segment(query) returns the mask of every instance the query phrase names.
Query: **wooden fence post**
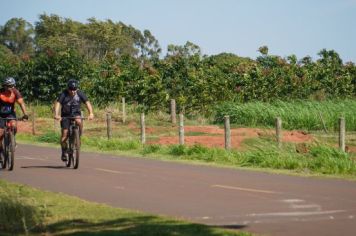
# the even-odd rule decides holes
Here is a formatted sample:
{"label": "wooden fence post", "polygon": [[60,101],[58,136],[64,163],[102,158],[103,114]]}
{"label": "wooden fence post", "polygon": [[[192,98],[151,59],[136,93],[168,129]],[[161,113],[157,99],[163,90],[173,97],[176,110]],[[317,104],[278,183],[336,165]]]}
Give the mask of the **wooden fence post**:
{"label": "wooden fence post", "polygon": [[231,148],[231,135],[230,124],[230,120],[229,116],[224,116],[224,123],[225,139],[225,148],[226,150],[230,150]]}
{"label": "wooden fence post", "polygon": [[32,119],[32,135],[36,135],[35,124],[35,111],[34,106],[31,107]]}
{"label": "wooden fence post", "polygon": [[346,137],[345,132],[345,118],[341,117],[339,119],[339,147],[344,153],[345,151],[345,135]]}
{"label": "wooden fence post", "polygon": [[107,125],[107,135],[108,139],[111,139],[112,135],[111,124],[111,114],[109,111],[106,115]]}
{"label": "wooden fence post", "polygon": [[171,121],[173,125],[176,125],[176,104],[175,99],[171,99]]}
{"label": "wooden fence post", "polygon": [[280,117],[277,117],[276,120],[276,136],[277,146],[280,147],[281,147],[282,133],[281,134],[282,130],[282,121]]}
{"label": "wooden fence post", "polygon": [[52,119],[54,120],[53,125],[53,130],[56,134],[57,130],[57,120],[56,119]]}
{"label": "wooden fence post", "polygon": [[145,133],[145,114],[143,113],[141,113],[141,117],[140,121],[141,127],[141,143],[144,144],[145,144],[146,140]]}
{"label": "wooden fence post", "polygon": [[126,112],[125,101],[125,97],[123,97],[122,100],[122,121],[124,125],[126,121]]}
{"label": "wooden fence post", "polygon": [[184,145],[184,116],[181,112],[179,115],[179,143],[180,145]]}
{"label": "wooden fence post", "polygon": [[322,115],[320,111],[319,112],[319,116],[321,120],[323,127],[324,132],[327,133],[328,133],[326,125]]}

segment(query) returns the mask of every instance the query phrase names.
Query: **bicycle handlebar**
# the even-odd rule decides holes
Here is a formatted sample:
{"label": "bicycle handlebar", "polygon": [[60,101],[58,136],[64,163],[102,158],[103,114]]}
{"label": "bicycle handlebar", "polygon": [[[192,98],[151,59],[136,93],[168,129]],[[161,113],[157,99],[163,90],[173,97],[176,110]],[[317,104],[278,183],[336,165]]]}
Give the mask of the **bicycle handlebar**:
{"label": "bicycle handlebar", "polygon": [[19,118],[1,118],[0,116],[0,120],[11,120],[22,121],[26,119],[21,118],[23,117]]}
{"label": "bicycle handlebar", "polygon": [[61,119],[79,119],[83,120],[87,118],[83,117],[61,117]]}

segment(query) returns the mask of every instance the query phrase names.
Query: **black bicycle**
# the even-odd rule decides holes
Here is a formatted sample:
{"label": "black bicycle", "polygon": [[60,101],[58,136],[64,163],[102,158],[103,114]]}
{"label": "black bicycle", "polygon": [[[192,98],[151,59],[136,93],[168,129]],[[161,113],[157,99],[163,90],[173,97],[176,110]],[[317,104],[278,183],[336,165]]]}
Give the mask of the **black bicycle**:
{"label": "black bicycle", "polygon": [[3,138],[2,145],[3,149],[1,154],[0,152],[0,168],[4,169],[7,167],[8,170],[11,171],[13,170],[15,158],[15,148],[16,144],[15,135],[15,128],[12,124],[11,120],[20,120],[22,119],[12,118],[0,118],[1,120],[5,120],[4,136]]}
{"label": "black bicycle", "polygon": [[67,136],[67,147],[68,147],[67,151],[68,157],[65,163],[67,167],[71,167],[71,166],[75,169],[77,169],[79,165],[80,151],[80,147],[81,143],[80,139],[81,135],[80,132],[80,128],[76,122],[75,123],[75,119],[81,119],[83,120],[85,118],[69,117],[62,117],[62,119],[70,119],[70,124]]}

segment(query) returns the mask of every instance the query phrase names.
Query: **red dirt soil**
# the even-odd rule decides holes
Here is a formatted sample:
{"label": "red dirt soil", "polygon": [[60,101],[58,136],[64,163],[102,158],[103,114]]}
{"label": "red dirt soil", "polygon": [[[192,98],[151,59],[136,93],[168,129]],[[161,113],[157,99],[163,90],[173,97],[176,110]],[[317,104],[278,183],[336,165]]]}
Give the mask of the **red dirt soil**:
{"label": "red dirt soil", "polygon": [[[185,144],[188,145],[200,144],[201,145],[211,147],[217,147],[224,148],[224,129],[217,126],[184,126],[185,138]],[[243,141],[248,138],[255,138],[265,136],[270,136],[274,134],[274,130],[266,130],[254,128],[239,128],[235,129],[231,129],[231,142],[232,148],[240,148]],[[312,141],[314,138],[310,135],[300,131],[283,131],[282,134],[282,142],[304,143]],[[178,144],[178,136],[174,137],[160,137],[158,141],[151,141],[150,144],[161,144],[165,145]],[[199,135],[189,136],[189,132],[193,132],[204,133],[203,135]]]}
{"label": "red dirt soil", "polygon": [[[224,129],[217,126],[208,125],[208,126],[184,126],[185,138],[185,144],[189,146],[197,144],[209,147],[215,147],[224,148]],[[274,135],[275,131],[270,129],[246,128],[237,128],[235,129],[231,129],[231,144],[233,149],[241,148],[241,144],[245,139],[261,137],[272,136]],[[309,142],[313,141],[313,136],[302,131],[282,131],[282,141],[285,142],[298,143],[302,145]],[[154,144],[171,145],[179,143],[178,136],[164,136],[159,138],[159,140],[153,141],[149,141],[148,144]],[[30,121],[25,122],[21,121],[18,121],[17,125],[19,133],[20,132],[32,134],[32,122]],[[146,127],[146,134],[150,134],[159,132],[158,128]],[[133,121],[127,125],[128,127],[139,132],[139,129]],[[356,152],[356,147],[350,146],[346,146],[346,152]],[[37,120],[35,125],[40,125],[46,121]],[[193,132],[202,134],[200,135],[188,135]],[[36,130],[36,134],[40,134],[38,130]]]}
{"label": "red dirt soil", "polygon": [[17,124],[17,128],[18,132],[27,133],[32,133],[32,122],[30,121],[25,121],[27,122],[22,121],[18,121]]}
{"label": "red dirt soil", "polygon": [[[17,124],[17,128],[18,132],[23,133],[33,134],[32,133],[32,129],[33,131],[32,125],[32,121],[28,120],[30,121],[18,121]],[[36,120],[35,129],[35,133],[38,134],[42,134],[36,126],[39,127],[47,124],[45,120],[38,119]],[[58,126],[59,128],[59,123]]]}

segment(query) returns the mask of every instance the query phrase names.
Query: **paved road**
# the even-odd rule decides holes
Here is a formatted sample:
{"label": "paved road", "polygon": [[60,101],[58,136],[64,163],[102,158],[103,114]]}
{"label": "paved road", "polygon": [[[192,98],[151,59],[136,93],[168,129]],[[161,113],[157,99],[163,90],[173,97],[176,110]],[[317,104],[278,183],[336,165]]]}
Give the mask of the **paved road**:
{"label": "paved road", "polygon": [[249,171],[191,165],[137,158],[116,157],[108,155],[89,153],[83,153],[78,171],[64,167],[63,163],[59,159],[59,149],[54,149],[20,144],[17,150],[17,155],[14,172],[0,171],[0,177],[13,182],[21,183],[56,192],[61,192],[80,197],[87,200],[105,203],[113,206],[138,210],[151,213],[167,215],[185,219],[190,221],[239,229],[267,235],[305,235],[356,235],[356,182],[333,179],[306,178]]}

